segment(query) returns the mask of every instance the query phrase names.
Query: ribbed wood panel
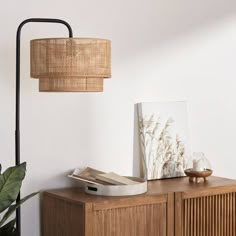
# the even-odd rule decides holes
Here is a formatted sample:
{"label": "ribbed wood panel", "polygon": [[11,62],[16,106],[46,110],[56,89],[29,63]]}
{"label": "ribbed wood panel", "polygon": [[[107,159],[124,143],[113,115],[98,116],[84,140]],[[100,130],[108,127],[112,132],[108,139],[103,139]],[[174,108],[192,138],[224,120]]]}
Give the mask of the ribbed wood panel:
{"label": "ribbed wood panel", "polygon": [[83,205],[79,204],[74,204],[70,202],[61,201],[60,199],[52,198],[49,196],[44,195],[42,207],[42,222],[45,227],[42,228],[42,235],[45,236],[84,236],[85,229],[84,227],[85,221],[83,216],[84,210]]}
{"label": "ribbed wood panel", "polygon": [[224,194],[185,199],[183,205],[183,236],[236,236],[236,193],[228,193]]}
{"label": "ribbed wood panel", "polygon": [[166,203],[162,203],[158,204],[154,204],[124,208],[120,208],[104,210],[96,211],[94,219],[94,236],[166,236],[166,230],[167,225],[166,218],[167,210]]}

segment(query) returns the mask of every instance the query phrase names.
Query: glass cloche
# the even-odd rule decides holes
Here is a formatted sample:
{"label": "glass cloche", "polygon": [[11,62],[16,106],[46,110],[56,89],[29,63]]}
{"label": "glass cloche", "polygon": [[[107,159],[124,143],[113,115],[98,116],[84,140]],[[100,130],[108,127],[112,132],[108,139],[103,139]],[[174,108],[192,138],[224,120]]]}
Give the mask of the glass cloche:
{"label": "glass cloche", "polygon": [[190,182],[194,182],[195,179],[195,182],[199,183],[201,178],[203,178],[205,182],[206,180],[207,182],[207,177],[211,175],[213,173],[212,170],[211,165],[209,161],[202,152],[195,152],[189,160],[187,164],[187,168],[185,170],[185,174],[190,177]]}
{"label": "glass cloche", "polygon": [[187,169],[192,169],[194,171],[200,171],[211,170],[211,165],[208,159],[206,158],[204,153],[202,152],[194,152],[192,156],[192,158],[190,158],[187,164]]}

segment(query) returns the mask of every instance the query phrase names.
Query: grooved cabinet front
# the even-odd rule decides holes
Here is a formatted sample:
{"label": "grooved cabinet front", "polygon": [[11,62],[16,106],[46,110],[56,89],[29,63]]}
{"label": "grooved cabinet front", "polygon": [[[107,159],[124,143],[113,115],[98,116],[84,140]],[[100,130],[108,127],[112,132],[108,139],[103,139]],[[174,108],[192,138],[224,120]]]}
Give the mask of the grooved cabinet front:
{"label": "grooved cabinet front", "polygon": [[221,235],[229,236],[231,235],[236,236],[235,223],[235,208],[236,202],[235,197],[235,193],[225,193],[227,194],[222,194],[210,196],[206,196],[193,198],[187,198],[183,200],[183,236],[197,235],[202,236],[212,235],[216,236]]}
{"label": "grooved cabinet front", "polygon": [[156,203],[151,204],[138,206],[125,207],[109,209],[102,210],[102,209],[94,211],[94,226],[92,235],[97,236],[111,236],[122,235],[124,236],[149,235],[166,236],[166,214],[167,212],[166,203]]}
{"label": "grooved cabinet front", "polygon": [[167,194],[151,195],[147,194],[130,197],[99,197],[85,194],[79,189],[64,189],[45,192],[43,195],[43,235],[46,236],[142,236],[146,235],[151,236],[173,236],[173,228],[172,230],[174,213],[174,194]]}
{"label": "grooved cabinet front", "polygon": [[153,181],[148,182],[148,193],[136,196],[126,197],[109,197],[95,196],[84,193],[81,189],[77,188],[63,189],[47,191],[43,193],[42,210],[42,230],[43,236],[236,236],[236,181],[217,177],[211,177],[208,182],[197,184],[188,182],[188,177],[181,178]]}
{"label": "grooved cabinet front", "polygon": [[227,186],[209,190],[208,192],[199,190],[198,192],[194,192],[176,193],[176,200],[179,204],[176,204],[176,214],[178,217],[176,221],[177,228],[176,235],[179,236],[236,236],[236,186]]}

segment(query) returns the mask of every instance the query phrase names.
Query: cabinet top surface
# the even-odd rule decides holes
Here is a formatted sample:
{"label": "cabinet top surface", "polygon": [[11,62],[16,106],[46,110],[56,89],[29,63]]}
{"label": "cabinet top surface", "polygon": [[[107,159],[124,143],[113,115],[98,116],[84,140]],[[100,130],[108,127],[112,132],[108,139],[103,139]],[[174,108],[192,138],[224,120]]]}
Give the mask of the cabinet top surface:
{"label": "cabinet top surface", "polygon": [[119,197],[113,197],[97,196],[88,194],[84,192],[83,188],[68,188],[49,190],[44,192],[44,194],[49,195],[53,197],[67,200],[76,201],[84,203],[89,202],[94,202],[114,199],[119,198],[127,198],[144,196],[161,195],[166,194],[172,192],[194,192],[220,188],[226,186],[236,186],[236,180],[235,180],[213,176],[209,177],[207,182],[194,183],[190,183],[187,177],[168,179],[160,180],[148,181],[148,192],[144,194],[140,195],[133,196]]}

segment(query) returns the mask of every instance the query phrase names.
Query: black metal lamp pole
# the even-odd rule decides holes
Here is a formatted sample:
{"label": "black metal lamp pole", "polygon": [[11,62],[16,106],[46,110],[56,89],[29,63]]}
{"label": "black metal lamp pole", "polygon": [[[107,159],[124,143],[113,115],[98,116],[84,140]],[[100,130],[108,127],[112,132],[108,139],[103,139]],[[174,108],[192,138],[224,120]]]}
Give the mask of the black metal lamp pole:
{"label": "black metal lamp pole", "polygon": [[[71,27],[66,21],[58,19],[42,18],[31,18],[23,21],[19,26],[17,30],[16,41],[16,113],[15,134],[15,163],[16,165],[20,164],[20,44],[21,30],[23,26],[27,23],[33,22],[52,23],[57,23],[65,25],[68,29],[69,33],[69,37],[72,38],[73,36],[72,28]],[[16,226],[18,233],[19,236],[21,235],[21,212],[19,207],[16,212]],[[20,195],[19,193],[17,200],[17,203],[20,199]]]}

